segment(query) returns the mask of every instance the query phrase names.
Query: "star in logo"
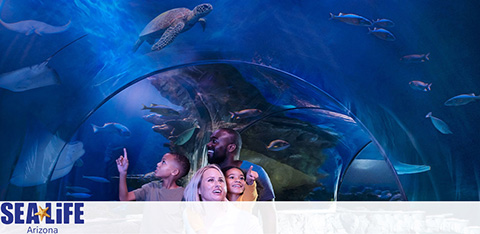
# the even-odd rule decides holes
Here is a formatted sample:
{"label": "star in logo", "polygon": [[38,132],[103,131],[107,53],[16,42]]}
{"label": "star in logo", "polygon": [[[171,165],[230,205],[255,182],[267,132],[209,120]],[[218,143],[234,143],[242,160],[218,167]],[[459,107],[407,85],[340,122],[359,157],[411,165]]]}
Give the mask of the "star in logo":
{"label": "star in logo", "polygon": [[44,209],[43,210],[41,206],[39,206],[40,211],[39,211],[36,213],[34,214],[40,216],[41,221],[43,221],[44,216],[46,216],[50,218],[50,216],[47,212],[47,210],[51,207],[47,207]]}

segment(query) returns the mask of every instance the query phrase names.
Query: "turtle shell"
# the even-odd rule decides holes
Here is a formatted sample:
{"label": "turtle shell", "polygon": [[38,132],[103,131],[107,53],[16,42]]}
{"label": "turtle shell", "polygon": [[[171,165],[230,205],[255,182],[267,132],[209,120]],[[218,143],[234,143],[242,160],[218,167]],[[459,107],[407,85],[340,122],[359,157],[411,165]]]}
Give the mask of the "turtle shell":
{"label": "turtle shell", "polygon": [[159,33],[161,33],[175,22],[179,20],[183,20],[185,22],[187,19],[189,15],[193,14],[192,11],[186,8],[175,8],[162,13],[155,18],[147,24],[140,34],[139,37],[143,37],[148,36],[152,34]]}

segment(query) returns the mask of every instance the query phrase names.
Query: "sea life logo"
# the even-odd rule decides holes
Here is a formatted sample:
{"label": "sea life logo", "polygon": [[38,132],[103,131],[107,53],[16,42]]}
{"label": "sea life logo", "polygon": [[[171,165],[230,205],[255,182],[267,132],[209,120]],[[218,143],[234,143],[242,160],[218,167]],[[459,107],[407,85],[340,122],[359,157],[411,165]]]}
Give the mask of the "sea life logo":
{"label": "sea life logo", "polygon": [[25,224],[29,225],[27,228],[26,233],[59,233],[58,227],[51,224],[84,224],[83,214],[84,215],[83,207],[84,209],[84,203],[80,202],[76,203],[67,202],[63,203],[62,202],[52,203],[22,202],[2,202],[0,209],[0,219],[3,225],[20,225]]}

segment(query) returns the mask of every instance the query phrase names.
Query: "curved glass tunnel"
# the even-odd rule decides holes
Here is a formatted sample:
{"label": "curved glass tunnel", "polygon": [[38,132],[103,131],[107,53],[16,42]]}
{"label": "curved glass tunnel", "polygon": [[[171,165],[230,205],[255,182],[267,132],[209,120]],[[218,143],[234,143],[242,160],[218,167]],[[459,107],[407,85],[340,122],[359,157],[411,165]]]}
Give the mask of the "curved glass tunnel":
{"label": "curved glass tunnel", "polygon": [[[243,140],[241,158],[263,166],[271,178],[277,200],[287,201],[376,200],[407,200],[394,168],[370,135],[350,112],[329,95],[305,81],[284,72],[271,68],[248,63],[232,62],[211,62],[206,64],[192,64],[160,71],[128,84],[104,100],[76,129],[67,143],[55,135],[44,133],[41,127],[30,130],[10,181],[7,199],[38,200],[118,200],[118,172],[114,160],[127,148],[130,163],[128,181],[129,189],[134,189],[154,179],[151,173],[164,153],[171,151],[181,152],[188,156],[193,164],[188,178],[200,167],[206,164],[205,146],[212,131],[220,127],[234,128],[241,133]],[[267,145],[276,140],[283,140],[290,144],[284,149],[269,149]],[[169,112],[155,112],[158,105],[169,107]],[[251,114],[243,115],[242,110]]]}

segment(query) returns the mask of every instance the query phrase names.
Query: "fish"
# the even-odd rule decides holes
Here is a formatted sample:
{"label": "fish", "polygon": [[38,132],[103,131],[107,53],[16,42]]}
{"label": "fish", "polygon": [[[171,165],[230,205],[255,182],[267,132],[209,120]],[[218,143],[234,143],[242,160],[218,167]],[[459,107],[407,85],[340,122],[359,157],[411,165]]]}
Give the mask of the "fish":
{"label": "fish", "polygon": [[93,130],[94,133],[103,132],[105,132],[117,134],[121,136],[128,137],[132,134],[131,133],[129,129],[125,126],[119,123],[105,123],[102,127],[92,124]]}
{"label": "fish", "polygon": [[33,89],[54,85],[60,84],[61,82],[60,78],[57,72],[52,68],[48,67],[48,62],[58,53],[70,45],[77,41],[86,36],[87,35],[83,35],[59,49],[44,61],[42,63],[1,74],[0,75],[0,88],[7,89],[14,92],[21,92]]}
{"label": "fish", "polygon": [[329,20],[335,19],[348,24],[358,26],[372,26],[372,22],[368,19],[364,17],[354,14],[348,14],[340,13],[337,15],[330,13],[330,17]]}
{"label": "fish", "polygon": [[285,109],[289,109],[298,108],[294,105],[281,105],[280,107],[284,108]]}
{"label": "fish", "polygon": [[458,106],[465,105],[469,103],[480,99],[480,96],[475,96],[474,92],[470,94],[464,94],[458,95],[447,100],[444,104],[446,106]]}
{"label": "fish", "polygon": [[166,121],[165,124],[171,127],[171,128],[175,128],[175,132],[171,132],[173,133],[171,134],[180,135],[178,134],[197,125],[198,120],[194,120],[187,118],[183,118],[185,119],[174,119]]}
{"label": "fish", "polygon": [[306,133],[303,133],[296,138],[297,141],[299,141],[314,142],[318,140],[319,136],[316,134],[308,132],[304,132]]}
{"label": "fish", "polygon": [[50,180],[52,181],[63,177],[69,173],[72,169],[72,168],[75,164],[85,153],[85,151],[83,147],[83,143],[79,141],[75,141],[77,142],[71,142],[67,144],[58,158],[53,172]]}
{"label": "fish", "polygon": [[325,186],[318,186],[320,187],[316,187],[311,190],[315,192],[316,191],[325,191],[326,190]]}
{"label": "fish", "polygon": [[114,161],[111,159],[116,159],[116,157],[118,157],[117,151],[126,147],[125,139],[127,139],[123,137],[119,137],[118,135],[111,135],[109,140],[111,140],[107,143],[107,147],[105,148],[104,155],[104,162],[107,163],[110,161]]}
{"label": "fish", "polygon": [[229,112],[231,116],[230,117],[231,119],[235,119],[236,120],[249,118],[256,117],[262,114],[262,111],[258,109],[245,109],[240,111],[234,112]]}
{"label": "fish", "polygon": [[180,114],[179,112],[168,107],[163,105],[155,104],[151,104],[150,107],[148,107],[144,105],[143,106],[142,110],[150,110],[150,112],[152,112],[165,116],[179,116]]}
{"label": "fish", "polygon": [[416,81],[414,80],[409,82],[410,87],[415,90],[422,91],[426,92],[431,91],[431,87],[432,83],[427,83],[420,81]]}
{"label": "fish", "polygon": [[96,182],[105,183],[110,183],[110,181],[102,177],[94,176],[83,176],[84,179],[88,179]]}
{"label": "fish", "polygon": [[388,200],[392,197],[392,193],[388,190],[384,190],[386,191],[382,191],[380,195],[378,196],[379,198],[384,200]]}
{"label": "fish", "polygon": [[68,190],[75,192],[82,193],[91,193],[91,191],[87,188],[82,187],[78,186],[66,186],[65,188]]}
{"label": "fish", "polygon": [[383,28],[376,28],[376,26],[373,30],[369,28],[369,30],[368,34],[372,34],[376,36],[377,38],[388,41],[395,41],[396,39],[394,35],[390,32],[387,30]]}
{"label": "fish", "polygon": [[404,201],[403,195],[401,194],[396,194],[392,196],[389,200],[390,201]]}
{"label": "fish", "polygon": [[434,127],[443,134],[453,134],[446,123],[442,120],[436,117],[432,116],[432,112],[430,112],[424,117],[426,118],[430,118],[432,123],[433,123]]}
{"label": "fish", "polygon": [[163,125],[154,125],[152,128],[152,130],[163,135],[171,135],[174,131],[176,129],[171,126],[166,124],[161,124]]}
{"label": "fish", "polygon": [[67,192],[66,195],[70,197],[79,198],[83,199],[86,198],[90,198],[91,196],[91,194],[85,193],[73,193]]}
{"label": "fish", "polygon": [[425,62],[429,60],[429,57],[430,53],[426,53],[428,54],[414,54],[406,55],[400,58],[400,62],[401,61],[405,63],[421,63]]}
{"label": "fish", "polygon": [[183,145],[190,140],[193,135],[193,132],[194,134],[195,130],[201,128],[196,123],[195,126],[191,128],[186,130],[179,135],[178,137],[173,137],[177,139],[174,142],[175,145]]}
{"label": "fish", "polygon": [[285,149],[289,147],[291,145],[288,142],[280,139],[276,139],[278,140],[271,141],[269,145],[266,148],[271,151],[280,151]]}
{"label": "fish", "polygon": [[373,22],[374,27],[375,26],[382,27],[394,27],[395,25],[396,24],[392,21],[388,19],[378,19]]}
{"label": "fish", "polygon": [[160,125],[164,124],[166,120],[164,119],[162,115],[156,113],[152,113],[141,117],[148,122],[149,122],[155,125]]}
{"label": "fish", "polygon": [[316,172],[316,175],[317,173],[320,177],[321,175],[321,178],[325,178],[329,176],[330,174],[330,173],[321,168],[318,168]]}

